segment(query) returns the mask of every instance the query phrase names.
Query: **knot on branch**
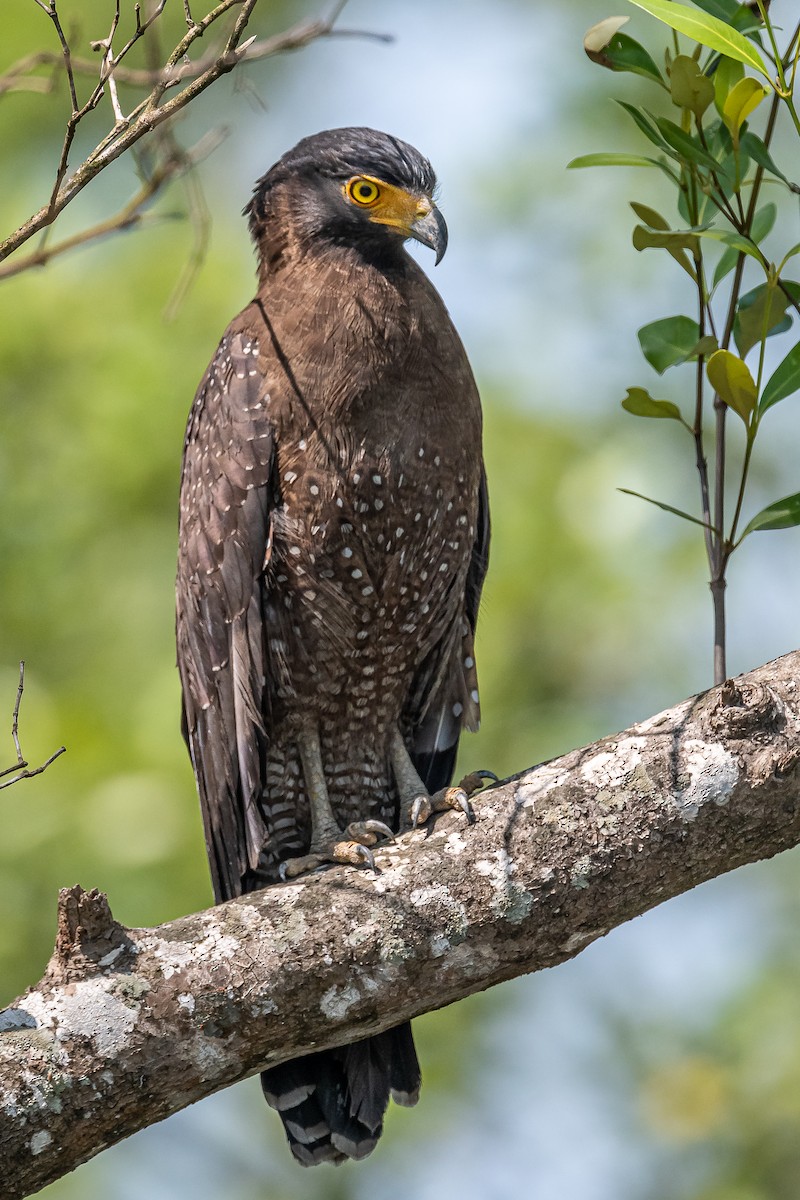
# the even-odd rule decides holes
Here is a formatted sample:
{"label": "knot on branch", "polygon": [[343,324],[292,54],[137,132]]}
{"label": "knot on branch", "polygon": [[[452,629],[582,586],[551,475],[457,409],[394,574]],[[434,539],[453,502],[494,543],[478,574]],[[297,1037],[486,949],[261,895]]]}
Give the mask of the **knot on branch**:
{"label": "knot on branch", "polygon": [[770,735],[776,733],[784,726],[786,718],[783,704],[775,693],[766,685],[761,682],[729,679],[710,695],[703,722],[711,732],[728,739],[749,740],[759,733]]}
{"label": "knot on branch", "polygon": [[126,957],[136,952],[125,928],[113,918],[106,895],[95,888],[88,891],[78,885],[60,890],[58,904],[58,923],[55,947],[48,969],[48,975],[55,983],[113,966],[117,971]]}

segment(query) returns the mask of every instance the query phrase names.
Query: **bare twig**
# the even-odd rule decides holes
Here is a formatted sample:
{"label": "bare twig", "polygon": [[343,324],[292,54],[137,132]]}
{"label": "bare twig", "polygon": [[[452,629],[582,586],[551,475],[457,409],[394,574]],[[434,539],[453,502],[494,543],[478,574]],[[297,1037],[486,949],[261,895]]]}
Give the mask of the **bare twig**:
{"label": "bare twig", "polygon": [[[61,65],[61,57],[53,52],[42,51],[19,60],[0,76],[0,93],[19,90],[49,91],[53,87],[50,80],[36,76],[34,72],[43,67],[53,68]],[[117,83],[140,89],[152,88],[164,79],[166,68],[137,68],[120,66],[118,56],[114,61],[112,72]],[[203,73],[215,59],[216,53],[213,49],[194,61],[186,60],[167,74],[167,88],[172,88]],[[394,40],[393,35],[355,28],[332,28],[319,37],[368,39],[387,45]],[[255,40],[248,44],[239,61],[249,63],[273,56],[276,52],[273,38]],[[71,61],[74,74],[97,77],[97,65],[95,61],[74,56]]]}
{"label": "bare twig", "polygon": [[[318,39],[340,32],[358,36],[383,36],[353,31],[334,31],[333,26],[343,5],[339,2],[329,17],[305,22],[272,37],[260,40],[244,36],[258,0],[221,0],[199,20],[192,16],[188,2],[184,0],[185,32],[159,66],[150,62],[145,70],[134,70],[120,65],[132,49],[154,26],[164,10],[166,0],[157,0],[143,20],[138,6],[135,30],[116,54],[110,45],[117,26],[116,16],[110,35],[94,45],[104,53],[98,70],[97,64],[73,56],[62,30],[62,57],[67,67],[72,104],[49,202],[0,243],[0,261],[7,259],[38,233],[52,225],[70,202],[108,165],[182,112],[201,92],[242,63],[301,48]],[[74,171],[68,172],[69,158],[80,122],[97,107],[107,88],[110,93],[115,123]],[[0,77],[0,94],[33,84],[30,72],[55,65],[56,56],[43,53],[21,60]],[[188,55],[202,37],[235,11],[235,18],[222,44],[210,49],[193,63]],[[123,83],[147,89],[147,94],[125,118],[116,88]],[[76,74],[92,74],[97,82],[81,106],[74,84]],[[200,231],[204,225],[196,195],[190,203],[196,231],[194,262],[202,245]],[[56,0],[36,0],[59,28]],[[83,242],[110,231],[108,221],[79,237]],[[30,267],[47,260],[40,254],[29,255],[23,262]],[[3,271],[6,277],[18,270]],[[127,219],[118,227],[128,227]],[[72,239],[61,248],[76,243]]]}
{"label": "bare twig", "polygon": [[[103,54],[101,70],[101,76],[107,77],[109,93],[115,118],[119,122],[125,122],[125,118],[120,105],[117,88],[117,82],[113,72],[116,61],[113,54],[113,39],[119,24],[120,16],[120,0],[116,0],[115,11],[110,32],[105,40],[93,43],[93,49],[102,50]],[[139,24],[137,5],[137,29]]]}
{"label": "bare twig", "polygon": [[[11,786],[25,779],[34,777],[41,774],[61,755],[66,752],[66,747],[62,746],[37,768],[30,768],[22,752],[19,734],[19,716],[21,703],[24,690],[24,660],[19,663],[19,678],[15,702],[12,715],[12,725],[11,734],[17,759],[13,765],[0,771],[0,790]],[[10,779],[5,777],[13,775]]]}
{"label": "bare twig", "polygon": [[38,5],[51,19],[62,48],[62,57],[67,76],[73,113],[79,108],[73,70],[71,50],[63,31],[57,11],[56,0],[50,0],[46,5],[43,0],[34,0]]}

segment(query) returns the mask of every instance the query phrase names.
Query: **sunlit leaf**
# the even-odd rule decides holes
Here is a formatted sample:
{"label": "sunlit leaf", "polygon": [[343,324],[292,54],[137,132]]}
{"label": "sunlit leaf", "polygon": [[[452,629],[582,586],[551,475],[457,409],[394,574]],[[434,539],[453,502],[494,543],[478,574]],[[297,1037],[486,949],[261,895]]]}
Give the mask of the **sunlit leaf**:
{"label": "sunlit leaf", "polygon": [[762,414],[777,403],[800,390],[800,343],[797,343],[789,352],[770,378],[764,388],[759,405],[759,412]]}
{"label": "sunlit leaf", "polygon": [[687,361],[699,341],[699,327],[696,321],[688,317],[680,315],[659,320],[642,327],[638,332],[638,338],[643,355],[650,365],[661,375],[670,366]]}
{"label": "sunlit leaf", "polygon": [[735,145],[738,145],[739,130],[744,122],[770,92],[760,82],[748,76],[739,81],[727,96],[722,108],[722,117],[732,136]]}
{"label": "sunlit leaf", "polygon": [[708,523],[668,504],[653,499],[633,490],[624,488],[616,489],[624,494],[633,496],[654,505],[663,510],[702,527],[710,529],[715,533],[716,529]]}
{"label": "sunlit leaf", "polygon": [[670,27],[709,48],[751,66],[769,79],[769,73],[757,48],[740,33],[719,18],[678,3],[674,0],[629,0],[633,4],[654,16]]}
{"label": "sunlit leaf", "polygon": [[785,316],[788,303],[788,296],[774,284],[764,283],[753,289],[739,299],[734,326],[734,338],[741,357],[745,358],[749,351],[765,337],[786,331],[791,326],[791,318]]}
{"label": "sunlit leaf", "polygon": [[720,397],[743,421],[747,425],[756,404],[757,394],[755,382],[746,364],[730,351],[721,349],[711,356],[706,365],[706,372],[711,385]]}
{"label": "sunlit leaf", "polygon": [[678,55],[672,62],[669,76],[671,97],[677,107],[689,110],[699,119],[713,101],[715,93],[713,81],[704,74],[695,60],[685,55]]}
{"label": "sunlit leaf", "polygon": [[749,534],[755,531],[762,531],[777,530],[794,527],[800,524],[800,493],[795,493],[773,503],[762,510],[749,522],[741,536],[741,540]]}
{"label": "sunlit leaf", "polygon": [[611,166],[637,166],[656,167],[660,165],[656,160],[642,156],[630,154],[610,152],[598,152],[577,157],[566,164],[570,169],[600,166],[604,167]]}
{"label": "sunlit leaf", "polygon": [[621,402],[622,407],[631,414],[642,417],[662,419],[672,419],[682,422],[682,418],[679,408],[675,404],[668,401],[652,398],[647,390],[639,387],[627,388],[627,395]]}
{"label": "sunlit leaf", "polygon": [[714,74],[715,100],[715,105],[721,116],[724,103],[731,90],[744,78],[744,67],[741,62],[723,55],[719,60]]}

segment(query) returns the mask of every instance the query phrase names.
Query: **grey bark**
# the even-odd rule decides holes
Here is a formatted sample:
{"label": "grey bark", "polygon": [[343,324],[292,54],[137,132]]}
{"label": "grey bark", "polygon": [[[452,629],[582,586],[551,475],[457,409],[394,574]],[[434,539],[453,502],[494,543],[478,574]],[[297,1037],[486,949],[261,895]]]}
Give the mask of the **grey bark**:
{"label": "grey bark", "polygon": [[42,980],[0,1015],[0,1189],[8,1200],[33,1193],[114,1142],[261,1068],[303,1053],[363,1037],[512,977],[560,963],[626,920],[714,876],[800,842],[800,653],[794,653],[608,738],[523,773],[477,798],[473,828],[451,813],[377,853],[380,870],[336,868],[150,929],[125,929],[114,920],[104,896],[75,887],[61,892],[56,947]]}

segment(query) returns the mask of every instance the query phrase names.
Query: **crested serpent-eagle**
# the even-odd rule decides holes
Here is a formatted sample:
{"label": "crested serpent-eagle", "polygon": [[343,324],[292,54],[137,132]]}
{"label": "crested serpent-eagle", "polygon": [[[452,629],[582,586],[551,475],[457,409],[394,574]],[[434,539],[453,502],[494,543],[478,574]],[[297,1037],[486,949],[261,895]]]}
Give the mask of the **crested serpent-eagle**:
{"label": "crested serpent-eagle", "polygon": [[[443,256],[448,232],[433,197],[436,179],[428,160],[399,139],[365,128],[344,128],[305,138],[258,181],[246,212],[259,258],[257,297],[230,323],[197,392],[189,417],[183,458],[177,596],[177,637],[184,729],[197,779],[215,896],[219,902],[331,862],[373,865],[371,845],[444,807],[460,807],[470,819],[469,784],[450,788],[460,731],[477,727],[479,714],[473,640],[490,539],[479,398],[463,347],[440,297],[403,245],[411,237]],[[401,1104],[414,1104],[421,1079],[409,1023],[345,1047],[316,1053],[263,1072],[263,1093],[281,1115],[294,1156],[303,1164],[363,1157],[375,1147],[390,1094]]]}

